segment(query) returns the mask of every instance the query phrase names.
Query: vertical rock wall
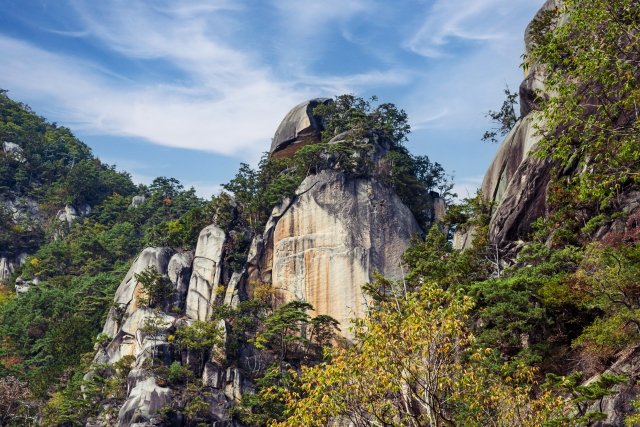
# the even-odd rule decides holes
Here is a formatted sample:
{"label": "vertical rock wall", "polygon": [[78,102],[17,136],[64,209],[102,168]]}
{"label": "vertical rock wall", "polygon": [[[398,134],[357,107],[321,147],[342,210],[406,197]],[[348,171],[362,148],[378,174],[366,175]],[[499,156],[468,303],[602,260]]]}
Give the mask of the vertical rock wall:
{"label": "vertical rock wall", "polygon": [[221,264],[223,253],[223,247],[226,240],[226,235],[221,229],[214,225],[210,225],[203,230],[200,234],[193,263],[193,270],[186,299],[186,315],[192,318],[203,321],[208,319],[211,314],[213,305],[218,294],[218,288],[220,284]]}
{"label": "vertical rock wall", "polygon": [[[525,71],[525,78],[519,89],[520,98],[521,116],[502,143],[486,173],[481,187],[483,194],[487,199],[496,202],[489,230],[489,237],[491,241],[502,246],[510,242],[526,238],[531,230],[530,225],[534,220],[546,213],[546,191],[550,180],[549,173],[554,164],[549,160],[538,159],[531,154],[542,137],[539,133],[537,127],[543,124],[537,110],[540,99],[546,99],[550,96],[545,86],[546,75],[544,66],[536,63],[529,63]],[[474,239],[470,233],[463,235],[459,233],[454,239],[454,247],[458,249],[468,248]],[[533,47],[530,35],[531,24],[525,31],[524,46],[525,56],[529,56]],[[560,5],[560,0],[547,0],[536,16],[545,11],[554,9]]]}
{"label": "vertical rock wall", "polygon": [[272,251],[272,281],[279,305],[294,300],[306,301],[314,306],[317,314],[327,314],[339,320],[345,333],[351,318],[363,316],[366,306],[360,287],[371,280],[371,273],[375,270],[390,278],[398,279],[402,277],[400,258],[409,245],[412,233],[423,233],[413,215],[392,190],[375,181],[361,179],[349,180],[342,172],[324,171],[306,179],[297,191],[299,195],[277,221],[271,242],[273,246],[264,250]]}

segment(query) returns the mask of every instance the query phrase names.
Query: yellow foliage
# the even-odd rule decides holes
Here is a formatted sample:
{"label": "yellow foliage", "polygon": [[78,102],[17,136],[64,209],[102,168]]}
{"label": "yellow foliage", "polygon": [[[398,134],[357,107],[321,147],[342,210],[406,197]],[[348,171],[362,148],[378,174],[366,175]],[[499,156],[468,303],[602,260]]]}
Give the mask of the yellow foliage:
{"label": "yellow foliage", "polygon": [[466,328],[467,314],[473,305],[470,299],[453,295],[433,285],[425,285],[420,293],[407,296],[406,300],[382,303],[370,312],[367,318],[356,322],[353,329],[358,342],[349,348],[334,351],[330,362],[302,370],[301,378],[306,397],[288,396],[288,420],[273,426],[284,427],[311,427],[348,425],[361,426],[400,426],[431,427],[453,425],[478,426],[540,426],[567,413],[569,406],[564,399],[547,391],[536,397],[532,397],[534,371],[523,365],[509,377],[493,372],[488,368],[487,351],[469,351],[474,338]]}
{"label": "yellow foliage", "polygon": [[9,303],[15,296],[15,294],[7,287],[1,284],[0,285],[0,307],[1,307]]}

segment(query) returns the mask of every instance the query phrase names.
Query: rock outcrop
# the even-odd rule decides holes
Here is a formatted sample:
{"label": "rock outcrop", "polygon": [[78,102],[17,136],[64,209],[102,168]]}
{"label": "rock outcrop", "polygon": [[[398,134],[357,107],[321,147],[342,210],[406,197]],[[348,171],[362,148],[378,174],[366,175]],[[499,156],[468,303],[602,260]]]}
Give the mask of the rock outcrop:
{"label": "rock outcrop", "polygon": [[114,299],[114,306],[111,308],[103,329],[103,333],[114,338],[122,328],[123,320],[117,319],[128,319],[138,309],[141,290],[139,288],[135,275],[140,273],[147,268],[151,266],[155,267],[158,273],[167,274],[170,260],[174,252],[171,248],[167,248],[150,247],[143,250],[133,263],[125,277],[116,292]]}
{"label": "rock outcrop", "polygon": [[[632,403],[633,401],[637,400],[640,389],[638,385],[638,380],[640,380],[640,347],[633,347],[625,350],[616,355],[616,361],[602,374],[619,375],[624,375],[629,379],[626,383],[615,385],[612,389],[613,393],[604,397],[601,402],[588,409],[594,411],[602,412],[606,414],[606,418],[593,423],[593,427],[619,427],[626,426],[625,420],[626,416],[637,412]],[[593,377],[586,381],[583,385],[589,385],[599,378],[601,374]]]}
{"label": "rock outcrop", "polygon": [[[133,356],[135,363],[129,375],[126,401],[119,410],[118,427],[157,425],[160,421],[156,410],[176,398],[148,367],[152,355],[167,367],[175,361],[194,365],[194,353],[172,346],[172,337],[178,328],[200,321],[211,321],[214,308],[222,304],[235,309],[242,301],[252,298],[256,286],[270,285],[276,308],[293,300],[308,302],[316,309],[311,315],[330,315],[340,322],[344,337],[349,337],[350,318],[365,315],[366,305],[361,286],[370,281],[375,270],[392,279],[402,279],[400,258],[409,245],[413,234],[424,234],[412,213],[393,190],[374,177],[356,178],[330,168],[309,175],[292,196],[286,197],[273,210],[262,232],[252,236],[245,230],[232,229],[227,233],[216,225],[210,225],[201,230],[194,252],[177,252],[170,248],[148,247],[138,256],[118,288],[102,332],[112,339],[98,348],[94,363],[114,364],[126,356]],[[258,350],[250,341],[238,343],[238,360],[227,360],[226,344],[216,345],[208,359],[200,361],[202,386],[208,391],[203,400],[211,406],[206,420],[232,427],[228,409],[245,394],[256,392],[253,382],[275,359],[273,353]],[[323,124],[311,114],[313,108],[329,99],[315,99],[297,106],[289,113],[275,134],[272,155],[290,155],[306,143],[317,142]],[[141,305],[142,289],[135,276],[150,266],[172,282],[173,294],[153,309]],[[233,272],[228,260],[239,232],[252,241],[245,265]],[[373,132],[365,142],[373,148],[360,154],[379,166],[392,145]],[[431,220],[444,215],[444,201],[432,195]],[[219,320],[218,328],[223,334],[222,343],[229,343],[230,326],[225,320]],[[134,208],[144,201],[134,199],[130,207]],[[331,142],[336,143],[348,135],[342,134]],[[67,206],[70,216],[75,218],[76,213]],[[232,218],[238,214],[232,203]],[[149,332],[149,324],[154,324],[154,333]],[[181,420],[170,421],[180,426]]]}
{"label": "rock outcrop", "polygon": [[22,152],[22,148],[18,144],[4,140],[3,144],[3,148],[6,155],[11,157],[23,163],[25,161]]}
{"label": "rock outcrop", "polygon": [[18,198],[10,199],[0,200],[0,205],[11,212],[14,220],[25,219],[37,221],[41,221],[44,217],[44,212],[40,209],[37,199],[28,196]]}
{"label": "rock outcrop", "polygon": [[[133,375],[129,376],[130,380],[134,380],[136,384],[132,387],[128,398],[119,411],[118,420],[118,427],[131,427],[144,425],[155,425],[160,424],[159,420],[162,416],[157,412],[171,401],[172,393],[171,389],[158,386],[156,382],[156,378],[143,371],[131,371]],[[144,376],[144,379],[138,379],[137,376]]]}
{"label": "rock outcrop", "polygon": [[212,312],[212,308],[218,296],[218,288],[220,284],[221,268],[221,264],[224,244],[226,240],[226,234],[221,229],[214,225],[210,225],[203,230],[200,234],[196,249],[195,256],[193,263],[193,272],[190,281],[186,301],[186,315],[192,318],[203,321],[208,320]]}
{"label": "rock outcrop", "polygon": [[26,261],[27,253],[22,253],[16,257],[0,257],[0,282],[8,280],[16,267],[23,265]]}
{"label": "rock outcrop", "polygon": [[146,200],[146,196],[143,194],[144,195],[135,196],[133,197],[130,205],[129,206],[130,210],[132,208],[136,208],[143,204]]}
{"label": "rock outcrop", "polygon": [[[540,99],[547,99],[549,95],[544,84],[546,76],[544,67],[536,63],[529,63],[525,71],[525,78],[520,87],[520,99],[521,117],[515,124],[500,146],[484,177],[481,189],[484,197],[496,203],[489,230],[489,237],[491,241],[501,246],[520,239],[525,239],[531,230],[530,223],[546,213],[547,207],[546,202],[547,190],[550,180],[549,172],[556,165],[548,159],[539,159],[531,155],[536,149],[537,144],[542,138],[537,129],[542,123],[537,110]],[[465,234],[459,233],[454,237],[454,248],[464,249],[470,246],[473,240],[471,230]],[[530,35],[531,23],[525,31],[525,58],[528,57],[533,47]],[[554,9],[560,5],[560,0],[547,0],[536,16],[546,11]]]}
{"label": "rock outcrop", "polygon": [[296,198],[280,216],[265,250],[273,252],[272,281],[279,304],[293,300],[306,301],[314,306],[318,314],[328,314],[340,322],[345,333],[351,317],[363,317],[366,307],[360,286],[370,281],[372,272],[376,270],[390,278],[401,279],[400,257],[408,247],[412,233],[421,234],[421,230],[411,212],[400,200],[394,191],[373,180],[358,179],[350,180],[344,174],[334,171],[325,171],[307,178],[298,189]]}
{"label": "rock outcrop", "polygon": [[270,153],[274,158],[291,157],[298,149],[307,144],[319,141],[321,131],[323,130],[322,118],[313,115],[313,109],[321,104],[326,104],[333,101],[329,98],[316,98],[302,103],[293,108],[285,117],[279,126],[273,138]]}
{"label": "rock outcrop", "polygon": [[79,218],[88,216],[92,211],[91,206],[87,204],[83,204],[77,209],[70,205],[67,205],[61,210],[56,214],[56,219],[63,222],[71,223],[75,220]]}

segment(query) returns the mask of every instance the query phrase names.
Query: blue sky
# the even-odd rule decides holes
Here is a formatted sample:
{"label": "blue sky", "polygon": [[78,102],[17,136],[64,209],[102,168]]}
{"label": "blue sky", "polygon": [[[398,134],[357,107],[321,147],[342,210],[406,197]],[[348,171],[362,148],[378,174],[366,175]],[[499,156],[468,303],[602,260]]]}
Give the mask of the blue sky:
{"label": "blue sky", "polygon": [[29,104],[37,113],[70,128],[104,160],[132,173],[135,182],[149,183],[155,176],[173,176],[207,198],[234,175],[241,161],[256,165],[261,153],[268,150],[273,133],[288,110],[305,99],[354,93],[367,98],[374,95],[407,111],[413,130],[407,145],[413,154],[425,154],[454,174],[460,196],[477,188],[498,146],[479,141],[489,126],[483,112],[501,107],[505,82],[515,91],[522,80],[521,59],[524,29],[544,0],[40,0],[3,0],[0,10],[0,88],[8,89],[11,98]]}

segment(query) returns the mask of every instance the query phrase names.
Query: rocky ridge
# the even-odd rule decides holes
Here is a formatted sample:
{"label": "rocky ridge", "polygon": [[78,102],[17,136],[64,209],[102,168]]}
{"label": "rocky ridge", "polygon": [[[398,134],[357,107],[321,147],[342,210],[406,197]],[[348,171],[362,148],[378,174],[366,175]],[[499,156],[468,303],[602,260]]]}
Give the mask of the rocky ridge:
{"label": "rocky ridge", "polygon": [[[305,301],[316,309],[311,315],[329,315],[339,320],[343,336],[349,337],[350,318],[364,315],[367,305],[360,286],[370,281],[374,270],[394,279],[403,278],[399,260],[409,245],[413,234],[422,235],[423,231],[409,209],[393,190],[375,178],[350,178],[341,171],[328,169],[308,176],[297,189],[294,196],[286,197],[275,207],[262,232],[253,237],[245,266],[233,272],[225,261],[230,235],[213,223],[201,231],[195,251],[179,252],[167,247],[149,247],[140,253],[120,285],[102,333],[111,341],[98,349],[94,359],[94,365],[113,365],[127,356],[135,361],[127,380],[127,396],[124,404],[118,408],[117,423],[119,427],[158,425],[182,425],[181,415],[176,413],[173,420],[162,419],[157,410],[177,397],[145,367],[154,352],[167,367],[176,360],[184,365],[193,362],[193,354],[174,348],[170,338],[178,328],[196,321],[209,321],[214,307],[221,305],[235,307],[241,301],[251,299],[256,286],[269,286],[273,289],[275,306],[281,306],[291,301]],[[249,367],[249,361],[269,357],[250,343],[243,343],[238,363],[228,365],[213,354],[204,365],[200,381],[205,389],[209,407],[208,420],[219,426],[233,426],[228,410],[246,393],[253,393],[255,371]],[[135,276],[151,266],[171,281],[173,295],[161,303],[160,314],[141,303],[142,290]],[[378,163],[386,152],[386,147],[375,145],[370,154]],[[432,209],[433,220],[443,214],[444,204],[436,201]],[[308,115],[307,122],[313,123],[309,103],[303,103],[292,111],[301,110]],[[151,320],[162,325],[156,333],[150,336],[145,327]],[[291,121],[291,112],[278,130]],[[221,321],[221,331],[229,328]],[[93,426],[103,425],[99,420]]]}

